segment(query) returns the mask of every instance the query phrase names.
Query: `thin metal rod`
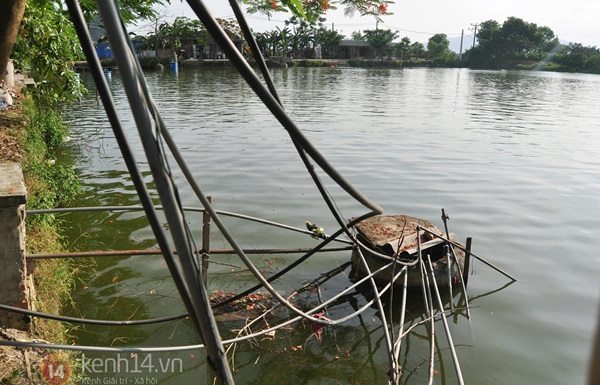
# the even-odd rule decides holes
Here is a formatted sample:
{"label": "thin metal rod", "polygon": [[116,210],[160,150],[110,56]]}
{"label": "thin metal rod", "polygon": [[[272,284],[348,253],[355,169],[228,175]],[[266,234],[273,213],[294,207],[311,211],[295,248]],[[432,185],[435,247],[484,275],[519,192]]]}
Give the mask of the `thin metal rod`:
{"label": "thin metal rod", "polygon": [[179,314],[151,319],[137,320],[123,320],[115,321],[107,320],[89,319],[72,317],[50,314],[36,311],[28,310],[0,304],[0,310],[8,311],[35,317],[44,318],[64,322],[111,326],[124,326],[143,325],[159,323],[182,319],[187,317],[187,314]]}
{"label": "thin metal rod", "polygon": [[428,385],[432,385],[433,381],[435,361],[435,335],[435,313],[431,291],[431,286],[428,275],[426,271],[424,260],[421,255],[420,262],[421,260],[421,269],[425,275],[425,279],[427,284],[426,290],[427,294],[425,302],[428,304],[427,313],[430,314],[430,331],[430,356],[429,360],[428,381]]}
{"label": "thin metal rod", "polygon": [[[452,311],[454,310],[453,295],[452,271],[452,261],[450,257],[450,253],[448,248],[450,244],[446,244],[445,248],[446,260],[448,272],[448,281],[450,300],[450,307]],[[445,212],[444,208],[441,209],[442,212],[441,217],[444,225],[446,236],[450,240],[450,236],[447,224],[449,217]],[[460,265],[457,265],[459,272],[460,270]]]}
{"label": "thin metal rod", "polygon": [[[70,345],[50,344],[35,342],[29,342],[0,340],[0,346],[8,346],[27,347],[43,349],[55,349],[73,351],[108,352],[178,352],[182,351],[201,349],[205,348],[205,344],[161,347],[104,347],[77,345]],[[262,331],[223,341],[224,345],[250,340],[283,328],[301,320],[303,318],[297,315],[297,317]],[[357,287],[361,285],[373,276],[383,271],[392,267],[392,264],[388,264],[377,270],[369,276],[363,278],[320,305],[308,311],[313,313],[335,302],[344,295]],[[370,300],[359,309],[353,313],[337,321],[341,323],[357,316],[370,308],[375,300]],[[381,291],[381,295],[391,288],[390,282]]]}
{"label": "thin metal rod", "polygon": [[420,265],[421,283],[422,292],[425,305],[426,313],[427,317],[431,317],[432,313],[430,311],[430,304],[431,300],[430,296],[427,295],[431,293],[426,292],[429,283],[425,268],[423,263],[420,233],[421,228],[418,225],[416,229],[417,243],[417,252],[418,260]]}
{"label": "thin metal rod", "polygon": [[273,82],[273,79],[258,45],[254,35],[251,30],[244,16],[241,8],[236,0],[229,0],[229,3],[232,9],[242,31],[245,39],[261,72],[269,90],[275,99],[281,104],[281,102]]}
{"label": "thin metal rod", "polygon": [[399,323],[400,324],[398,333],[398,337],[394,347],[394,352],[393,356],[396,363],[396,378],[400,378],[402,373],[401,372],[401,367],[399,362],[400,358],[400,353],[402,341],[404,334],[404,327],[406,310],[407,296],[407,290],[408,268],[404,274],[402,298],[401,309],[401,317]]}
{"label": "thin metal rod", "polygon": [[[466,284],[460,271],[459,272],[459,279],[461,284],[461,288],[465,301],[465,305],[467,314],[467,318],[470,319],[470,315],[469,302],[466,288]],[[451,254],[452,257],[457,266],[460,266],[459,262],[453,247],[452,245],[449,245]],[[465,264],[463,265],[463,269],[467,268],[466,264],[466,260],[465,259]],[[465,257],[466,259],[466,254]]]}
{"label": "thin metal rod", "polygon": [[[460,385],[464,385],[464,381],[456,352],[446,317],[443,313],[441,318],[443,323],[452,357],[459,384]],[[440,310],[442,313],[444,309],[440,294],[437,285],[434,271],[430,256],[428,254],[427,258],[429,265],[429,272],[433,282],[433,289],[436,295],[437,302]]]}
{"label": "thin metal rod", "polygon": [[423,293],[423,299],[425,304],[426,314],[430,321],[430,353],[428,377],[428,385],[431,385],[433,381],[434,366],[435,340],[435,319],[430,285],[428,275],[426,272],[422,251],[421,244],[420,226],[417,226],[416,230],[417,242],[417,253],[420,268],[422,289]]}
{"label": "thin metal rod", "polygon": [[[81,207],[61,208],[26,210],[26,215],[33,215],[59,213],[86,212],[107,211],[143,211],[145,207],[133,205],[131,206],[101,206]],[[314,233],[305,229],[291,226],[284,224],[242,214],[214,209],[215,213],[224,216],[246,220],[263,224],[313,236],[314,236]],[[192,212],[203,212],[206,210],[202,207],[189,207],[184,206],[182,210]],[[335,239],[336,242],[340,242],[348,244],[354,244],[350,241],[341,239]],[[158,205],[153,208],[157,210],[163,210],[162,206]],[[325,235],[326,239],[330,237],[329,235]]]}
{"label": "thin metal rod", "polygon": [[[208,277],[207,277],[209,265],[210,253],[210,242],[211,218],[208,212],[204,210],[203,216],[202,239],[202,279],[205,285],[206,285],[208,281]],[[207,196],[208,203],[212,203],[212,196]]]}
{"label": "thin metal rod", "polygon": [[[388,354],[388,360],[390,367],[388,378],[388,383],[395,384],[398,380],[397,376],[398,370],[394,354],[394,344],[391,338],[389,330],[387,326],[387,320],[381,299],[381,295],[373,278],[371,278],[370,282],[380,315]],[[367,262],[359,247],[357,250],[358,254],[367,274],[371,275],[371,272]],[[401,273],[408,268],[403,267],[400,273]],[[389,283],[393,285],[394,279]]]}
{"label": "thin metal rod", "polygon": [[[457,257],[455,252],[454,247],[451,243],[448,243],[452,258],[458,269],[459,273],[459,281],[460,279],[462,293],[465,299],[465,306],[467,310],[467,318],[470,319],[470,312],[467,292],[466,289],[466,283],[463,277],[468,267],[467,259],[468,257],[466,251],[463,264],[463,271],[460,275],[460,264]],[[447,223],[446,221],[450,219],[442,207],[442,217],[444,225],[447,238],[450,239],[450,235]],[[453,303],[453,297],[451,297],[451,303]],[[467,245],[467,248],[470,248],[470,245]]]}
{"label": "thin metal rod", "polygon": [[[452,272],[452,261],[448,244],[444,245],[444,246],[446,257],[447,268],[448,284],[450,303],[450,308],[453,312],[454,310],[454,305],[453,301],[454,297],[453,295]],[[458,265],[458,269],[460,270],[460,268]]]}
{"label": "thin metal rod", "polygon": [[[143,250],[118,250],[98,251],[80,252],[50,253],[26,254],[25,258],[29,260],[42,259],[69,258],[101,257],[130,256],[144,256],[161,254],[163,250],[157,249],[147,249]],[[243,251],[247,254],[295,254],[306,253],[314,249],[311,248],[300,248],[294,249],[291,248],[287,249],[248,249]],[[210,254],[219,255],[230,255],[235,254],[235,250],[231,249],[214,249],[209,251]],[[339,248],[325,248],[318,250],[321,252],[335,252],[352,250],[352,247],[341,247]],[[172,250],[173,254],[177,254],[177,250]],[[193,250],[194,254],[199,250]]]}
{"label": "thin metal rod", "polygon": [[[271,94],[283,109],[283,106],[275,88],[272,78],[258,45],[236,0],[229,0],[230,4],[242,31],[262,73],[268,88]],[[306,168],[330,211],[340,226],[345,229],[348,228],[337,207],[332,200],[316,172],[315,168],[310,162],[305,150],[295,136],[291,134],[292,141]],[[346,233],[348,237],[354,241],[354,235],[347,229]],[[373,211],[372,216],[381,212]],[[237,69],[242,72],[240,68]]]}
{"label": "thin metal rod", "polygon": [[[487,261],[483,258],[477,255],[471,251],[468,252],[475,258],[492,268],[504,275],[508,278],[514,281],[517,281],[517,279],[491,263]],[[447,238],[429,230],[423,227],[422,230],[448,242],[454,246],[466,252],[468,251],[466,248],[458,243],[451,240]]]}
{"label": "thin metal rod", "polygon": [[174,263],[174,258],[170,250],[168,242],[158,220],[157,214],[136,162],[134,154],[130,147],[122,125],[117,113],[115,104],[92,41],[82,12],[78,2],[74,0],[67,0],[66,2],[72,21],[88,63],[97,89],[105,109],[109,121],[138,195],[150,225],[158,243],[182,300],[187,309],[191,309],[191,301],[190,296]]}

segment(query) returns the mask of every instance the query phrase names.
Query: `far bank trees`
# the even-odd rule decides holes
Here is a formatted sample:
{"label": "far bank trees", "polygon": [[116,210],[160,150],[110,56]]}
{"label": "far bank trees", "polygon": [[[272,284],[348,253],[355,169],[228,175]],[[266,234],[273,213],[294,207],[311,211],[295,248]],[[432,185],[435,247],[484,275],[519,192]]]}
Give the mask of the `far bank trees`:
{"label": "far bank trees", "polygon": [[544,68],[548,70],[571,71],[600,73],[600,51],[595,47],[585,47],[577,43],[561,44],[552,29],[514,17],[510,17],[501,24],[494,20],[488,20],[480,24],[480,28],[476,36],[479,44],[466,52],[465,59],[468,66],[472,68],[499,69],[526,68]]}

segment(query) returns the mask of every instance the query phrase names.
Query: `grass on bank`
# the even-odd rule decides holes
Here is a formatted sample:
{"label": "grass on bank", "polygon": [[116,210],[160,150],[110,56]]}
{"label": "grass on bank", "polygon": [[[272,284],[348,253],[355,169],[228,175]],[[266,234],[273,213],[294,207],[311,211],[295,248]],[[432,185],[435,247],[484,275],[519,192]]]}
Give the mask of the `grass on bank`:
{"label": "grass on bank", "polygon": [[[4,111],[0,111],[0,162],[19,162],[23,170],[27,192],[27,210],[57,207],[67,204],[80,192],[80,186],[72,162],[64,154],[63,142],[68,139],[68,128],[62,122],[60,113],[53,109],[36,107],[32,99],[21,99],[23,103]],[[71,304],[71,293],[82,265],[70,259],[35,260],[34,267],[35,295],[33,305],[35,310],[54,314],[58,314],[65,305]],[[60,231],[60,221],[53,215],[29,215],[26,219],[26,248],[28,253],[53,252],[61,252],[66,250]],[[31,327],[31,336],[54,343],[69,344],[69,325],[60,322],[37,318],[32,318]],[[20,368],[0,381],[2,385],[29,383],[25,368]]]}
{"label": "grass on bank", "polygon": [[[62,154],[64,141],[68,138],[69,131],[67,126],[63,124],[60,114],[56,110],[37,108],[30,102],[24,104],[23,112],[28,121],[24,144],[25,154],[22,164],[24,171],[28,195],[27,209],[31,210],[52,208],[67,204],[80,192],[80,186],[72,163],[68,162]],[[77,269],[72,259],[50,259],[36,261],[34,269],[36,296],[35,306],[37,310],[54,314],[58,314],[63,306],[71,303],[70,293],[74,289]],[[59,222],[53,214],[31,215],[26,219],[27,239],[27,253],[54,252],[66,251],[59,230]],[[33,323],[32,328],[36,336],[58,343],[67,343],[67,329],[60,322],[36,318]]]}

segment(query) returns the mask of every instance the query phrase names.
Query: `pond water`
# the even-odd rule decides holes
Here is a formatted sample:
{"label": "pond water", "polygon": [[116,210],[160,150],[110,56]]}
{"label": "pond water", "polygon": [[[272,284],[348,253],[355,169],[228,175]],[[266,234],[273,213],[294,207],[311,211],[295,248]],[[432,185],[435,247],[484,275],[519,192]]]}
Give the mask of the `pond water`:
{"label": "pond water", "polygon": [[[385,209],[385,214],[406,214],[430,220],[440,226],[441,207],[450,215],[449,227],[461,240],[473,236],[473,251],[518,278],[516,283],[476,261],[468,285],[472,320],[460,315],[448,319],[465,380],[469,384],[581,384],[585,382],[599,302],[600,203],[600,77],[592,75],[450,69],[413,69],[295,68],[277,70],[272,74],[287,112],[326,158],[358,189]],[[337,227],[285,132],[235,71],[228,68],[188,68],[177,73],[148,73],[149,87],[180,149],[204,192],[213,197],[216,209],[237,212],[303,228],[305,220],[317,223],[331,234]],[[340,327],[324,329],[320,342],[312,334],[311,326],[302,323],[264,339],[238,344],[230,352],[237,384],[384,384],[388,365],[380,320],[374,307]],[[87,274],[74,296],[75,306],[68,313],[100,319],[142,319],[182,313],[184,309],[161,256],[97,258],[92,275]],[[70,109],[67,119],[72,127],[72,147],[85,192],[74,206],[135,205],[139,203],[102,107],[98,105],[92,94]],[[156,247],[152,234],[142,213],[98,212],[63,215],[72,250],[142,249]],[[178,346],[201,342],[189,321],[175,321],[164,324],[134,327],[83,327],[76,332],[78,344],[110,346]],[[157,384],[213,383],[202,350],[185,351],[127,358],[129,365],[147,358],[146,365],[134,373],[105,373],[101,376],[148,377]],[[309,237],[234,219],[224,221],[243,247],[312,247],[317,242]],[[414,328],[402,350],[403,384],[421,384],[427,382],[429,349],[426,327]],[[213,255],[208,288],[239,292],[255,283],[235,256]],[[283,294],[350,259],[350,252],[335,252],[312,258],[275,284]],[[121,116],[149,186],[153,186],[117,71],[110,82]],[[456,383],[456,376],[444,337],[437,341],[435,384]],[[320,173],[346,219],[367,212]],[[253,261],[268,275],[292,262],[296,255],[256,255]],[[365,302],[366,293],[354,293],[330,308],[330,317],[344,316]],[[201,206],[175,166],[173,171],[184,206]],[[321,285],[320,294],[327,298],[350,284],[344,273]],[[187,219],[195,235],[201,239],[202,214],[190,214]],[[222,334],[229,336],[243,324],[242,320],[221,323]],[[215,230],[211,240],[212,248],[230,247]],[[423,310],[413,303],[410,316],[419,321]],[[316,293],[306,293],[299,300],[316,303]],[[438,337],[444,335],[441,323],[436,323]]]}

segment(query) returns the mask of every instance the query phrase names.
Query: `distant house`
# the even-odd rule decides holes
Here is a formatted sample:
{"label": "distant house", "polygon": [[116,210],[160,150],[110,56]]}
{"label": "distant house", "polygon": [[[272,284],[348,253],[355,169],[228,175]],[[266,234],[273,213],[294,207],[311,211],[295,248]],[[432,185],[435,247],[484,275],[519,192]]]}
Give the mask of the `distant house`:
{"label": "distant house", "polygon": [[[220,48],[214,41],[210,36],[206,39],[206,43],[202,45],[200,44],[189,44],[184,47],[183,58],[188,59],[224,59],[225,57]],[[246,41],[242,38],[238,37],[234,37],[232,40],[233,43],[238,50],[243,53],[243,46]]]}
{"label": "distant house", "polygon": [[93,19],[89,24],[88,27],[92,41],[93,41],[96,47],[96,52],[99,59],[108,59],[112,58],[112,54],[111,49],[108,43],[105,30],[100,15],[96,14]]}
{"label": "distant house", "polygon": [[339,48],[341,52],[341,57],[345,59],[370,58],[372,50],[368,42],[360,40],[343,40],[340,44]]}
{"label": "distant house", "polygon": [[[90,34],[90,36],[96,48],[96,52],[99,59],[109,59],[113,58],[111,49],[106,33],[103,23],[99,14],[97,14],[89,24],[88,27]],[[141,43],[134,39],[132,43],[136,52],[138,52]]]}

